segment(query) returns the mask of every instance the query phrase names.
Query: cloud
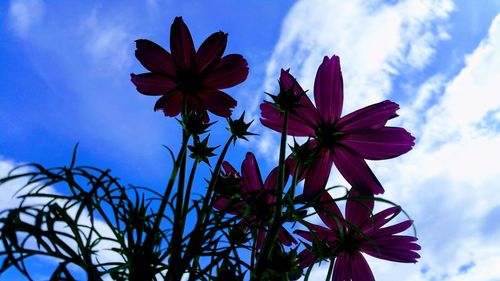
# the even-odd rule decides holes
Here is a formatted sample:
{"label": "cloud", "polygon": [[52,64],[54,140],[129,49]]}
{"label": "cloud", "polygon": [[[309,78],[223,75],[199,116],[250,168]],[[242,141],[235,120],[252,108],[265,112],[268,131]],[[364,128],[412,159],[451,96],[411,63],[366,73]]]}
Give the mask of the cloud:
{"label": "cloud", "polygon": [[[269,63],[264,91],[274,90],[279,69],[288,67],[305,89],[312,89],[315,73],[324,55],[339,54],[343,65],[345,100],[345,113],[385,98],[396,99],[401,105],[400,117],[390,124],[409,128],[417,138],[417,145],[413,151],[397,159],[370,163],[386,190],[384,197],[402,205],[415,221],[422,250],[419,264],[399,264],[368,258],[377,280],[500,280],[500,275],[493,264],[500,264],[500,247],[494,237],[500,235],[500,194],[498,190],[500,159],[500,98],[498,91],[500,56],[500,14],[493,20],[487,35],[470,54],[463,57],[464,67],[453,77],[447,77],[446,66],[440,66],[444,73],[430,73],[425,69],[433,63],[437,44],[443,40],[454,40],[447,32],[449,14],[454,8],[452,1],[417,1],[407,0],[389,4],[378,1],[330,1],[326,2],[300,1],[293,7],[283,23],[282,33]],[[410,72],[428,76],[409,97],[397,96],[393,88],[398,78]],[[265,134],[259,145],[262,154],[272,156],[277,146],[276,135]],[[330,184],[345,183],[335,171]],[[323,277],[327,271],[323,265],[315,274]],[[256,111],[259,100],[254,105]]]}
{"label": "cloud", "polygon": [[12,0],[9,7],[8,20],[9,25],[18,37],[24,38],[28,36],[31,29],[42,20],[45,10],[45,3],[41,0]]}
{"label": "cloud", "polygon": [[[343,112],[347,113],[367,105],[390,97],[394,78],[402,72],[410,69],[419,70],[425,67],[433,57],[436,44],[440,41],[448,38],[446,31],[446,20],[453,9],[453,3],[448,0],[408,0],[390,4],[383,1],[329,1],[309,0],[296,3],[285,19],[279,40],[268,64],[266,79],[263,87],[265,92],[272,92],[279,76],[279,68],[288,68],[305,89],[313,90],[313,83],[316,71],[324,56],[339,55],[343,66],[345,100]],[[262,96],[253,103],[254,115]],[[277,144],[275,143],[260,146],[266,147]]]}
{"label": "cloud", "polygon": [[104,18],[101,16],[99,8],[94,8],[81,24],[80,29],[80,33],[85,37],[85,49],[87,53],[91,58],[98,69],[102,71],[114,71],[126,69],[131,65],[132,61],[130,54],[131,42],[135,41],[132,35],[127,31],[127,27],[124,21],[116,21],[108,17]]}

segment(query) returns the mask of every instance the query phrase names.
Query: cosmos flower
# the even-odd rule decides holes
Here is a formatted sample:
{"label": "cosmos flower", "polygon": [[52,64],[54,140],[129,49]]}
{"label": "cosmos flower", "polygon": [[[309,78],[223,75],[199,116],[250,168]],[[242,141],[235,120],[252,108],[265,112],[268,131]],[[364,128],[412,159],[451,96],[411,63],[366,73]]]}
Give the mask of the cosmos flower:
{"label": "cosmos flower", "polygon": [[[318,214],[327,227],[308,223],[310,231],[296,230],[296,234],[311,242],[315,241],[320,243],[304,250],[298,255],[300,267],[305,268],[318,259],[335,259],[332,281],[366,281],[375,280],[368,264],[362,253],[381,259],[404,263],[415,263],[420,256],[416,251],[422,249],[416,242],[418,238],[411,236],[397,235],[411,227],[412,221],[408,220],[389,226],[384,226],[402,211],[399,207],[391,207],[372,216],[374,204],[373,198],[362,197],[352,189],[346,204],[345,219],[334,201],[326,191],[321,196],[322,207],[316,209]],[[313,249],[322,249],[319,252]]]}
{"label": "cosmos flower", "polygon": [[[281,83],[289,85],[296,95],[303,95],[299,101],[300,107],[289,114],[287,134],[292,136],[311,137],[307,145],[315,150],[315,159],[305,172],[304,196],[311,197],[318,195],[325,186],[327,182],[333,162],[341,174],[353,187],[366,194],[379,194],[385,191],[364,160],[380,160],[396,157],[409,151],[414,144],[414,137],[403,128],[385,126],[387,121],[397,116],[396,112],[399,108],[398,104],[388,100],[368,106],[341,117],[343,102],[343,82],[338,55],[331,58],[325,57],[317,72],[314,87],[314,98],[316,105],[315,107],[290,72],[282,70],[280,79]],[[260,105],[262,124],[276,131],[281,132],[283,125],[283,114],[271,103],[266,101]]]}
{"label": "cosmos flower", "polygon": [[[268,229],[268,222],[273,218],[276,199],[275,192],[277,183],[278,169],[274,168],[263,183],[261,173],[254,155],[248,151],[241,167],[241,177],[237,172],[229,163],[225,162],[223,166],[223,178],[232,180],[225,180],[229,183],[223,185],[226,187],[218,189],[226,191],[220,193],[215,202],[214,208],[233,214],[241,216],[242,218],[238,225],[244,230],[257,229],[256,242],[257,249],[261,249],[263,245]],[[278,238],[280,242],[287,246],[297,243],[293,237],[285,228],[281,228],[278,233]],[[239,187],[239,190],[234,189],[235,185]],[[238,179],[240,184],[235,184]],[[235,202],[235,195],[237,201]]]}
{"label": "cosmos flower", "polygon": [[193,111],[203,116],[207,123],[208,119],[207,110],[218,116],[229,117],[237,102],[227,94],[219,90],[232,87],[241,83],[247,78],[248,72],[247,62],[240,54],[233,54],[222,56],[226,47],[227,39],[227,33],[217,32],[207,38],[196,51],[189,30],[181,17],[176,17],[171,27],[170,38],[171,54],[155,43],[144,39],[136,40],[136,57],[149,72],[141,74],[131,74],[131,80],[139,92],[145,95],[161,96],[155,105],[154,109],[163,111],[166,116],[176,116],[185,110],[189,113]]}

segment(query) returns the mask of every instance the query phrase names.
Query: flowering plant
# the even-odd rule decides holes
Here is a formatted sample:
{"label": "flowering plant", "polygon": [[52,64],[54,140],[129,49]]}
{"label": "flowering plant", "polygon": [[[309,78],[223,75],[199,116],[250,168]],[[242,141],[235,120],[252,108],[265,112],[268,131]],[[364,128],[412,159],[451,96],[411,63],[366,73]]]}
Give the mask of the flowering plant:
{"label": "flowering plant", "polygon": [[[237,101],[221,90],[236,86],[246,79],[249,71],[246,60],[239,54],[224,55],[228,35],[220,31],[212,34],[196,50],[188,28],[180,16],[172,24],[170,35],[170,53],[152,41],[141,39],[136,41],[136,57],[149,72],[141,74],[131,74],[131,80],[141,94],[160,96],[154,107],[169,117],[178,117],[182,132],[181,148],[174,160],[170,178],[163,192],[136,186],[125,187],[107,170],[75,164],[76,148],[70,166],[47,169],[37,163],[13,170],[0,184],[24,178],[27,182],[19,196],[22,200],[19,207],[4,211],[0,217],[0,255],[3,259],[0,274],[13,267],[32,281],[29,269],[31,257],[48,256],[57,261],[50,280],[75,280],[82,271],[88,280],[235,280],[295,280],[303,277],[307,280],[314,265],[326,261],[331,262],[326,280],[375,280],[363,253],[394,262],[413,263],[417,261],[419,247],[414,236],[400,234],[413,226],[411,219],[389,224],[403,209],[389,201],[374,196],[385,192],[381,184],[364,160],[389,159],[408,152],[414,146],[414,138],[403,128],[386,126],[387,121],[396,117],[399,106],[394,102],[386,100],[342,116],[343,96],[343,81],[339,56],[325,57],[317,72],[313,90],[314,103],[288,70],[282,70],[279,79],[279,92],[261,104],[261,124],[281,134],[278,164],[266,177],[262,177],[256,156],[251,152],[247,153],[239,171],[224,159],[232,145],[255,134],[249,131],[252,121],[245,120],[244,112],[238,119],[231,116]],[[210,123],[210,113],[227,119],[230,135],[223,147],[209,145],[208,134],[215,122]],[[202,196],[195,196],[193,191],[199,165],[208,165],[210,173]],[[333,163],[351,186],[347,188],[327,185]],[[294,142],[291,155],[286,156],[287,136],[308,137],[303,143]],[[385,202],[394,206],[374,214],[375,202]],[[341,196],[334,197],[328,192],[334,189],[346,190]],[[113,254],[111,259],[104,259],[102,253],[107,251]],[[337,205],[344,202],[344,215]],[[211,160],[218,153],[215,163]]]}

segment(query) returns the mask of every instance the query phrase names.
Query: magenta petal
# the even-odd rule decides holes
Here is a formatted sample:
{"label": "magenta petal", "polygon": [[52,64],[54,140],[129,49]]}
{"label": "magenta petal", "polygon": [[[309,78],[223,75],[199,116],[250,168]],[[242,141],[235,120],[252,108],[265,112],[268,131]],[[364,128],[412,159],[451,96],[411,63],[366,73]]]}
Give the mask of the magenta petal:
{"label": "magenta petal", "polygon": [[383,226],[390,221],[397,215],[400,213],[401,209],[398,207],[393,207],[386,209],[376,214],[371,218],[367,219],[364,223],[359,225],[359,226],[364,232],[369,233],[376,231],[377,231]]}
{"label": "magenta petal", "polygon": [[198,73],[202,73],[205,69],[209,68],[212,64],[220,59],[226,47],[227,41],[227,34],[220,31],[213,34],[206,39],[202,44],[198,50],[196,57],[196,62]]}
{"label": "magenta petal", "polygon": [[299,267],[302,269],[309,267],[314,261],[315,257],[315,255],[308,250],[307,249],[303,249],[297,256],[297,258],[299,265]]}
{"label": "magenta petal", "polygon": [[192,38],[188,28],[182,19],[182,17],[176,17],[171,27],[170,40],[170,44],[173,60],[177,66],[181,69],[186,70],[190,69],[195,58],[195,50]]}
{"label": "magenta petal", "polygon": [[264,244],[267,233],[268,232],[264,229],[259,229],[261,228],[257,229],[256,246],[256,247],[258,250],[262,249],[262,248]]}
{"label": "magenta petal", "polygon": [[328,192],[322,192],[320,199],[320,206],[315,208],[322,221],[332,230],[337,230],[344,225],[344,219],[340,210],[335,202],[331,196]]}
{"label": "magenta petal", "polygon": [[237,101],[227,94],[221,91],[214,89],[203,89],[198,95],[199,98],[204,108],[216,115],[223,117],[227,117],[231,116],[233,108],[237,105]]}
{"label": "magenta petal", "polygon": [[336,166],[345,179],[359,192],[363,194],[380,194],[384,192],[384,190],[382,186],[371,170],[368,166],[365,161],[345,148],[339,146],[334,149],[333,158]]}
{"label": "magenta petal", "polygon": [[319,156],[309,168],[306,173],[305,181],[304,186],[304,196],[307,198],[313,198],[317,195],[324,190],[331,171],[332,163],[333,165],[332,152],[328,149],[323,149],[318,153],[318,157]]}
{"label": "magenta petal", "polygon": [[247,61],[240,55],[236,54],[232,54],[223,57],[214,67],[207,75],[203,83],[206,87],[209,87],[219,89],[223,89],[232,87],[241,83],[247,78],[249,69]]}
{"label": "magenta petal", "polygon": [[136,49],[135,54],[137,58],[143,66],[152,72],[160,73],[172,77],[176,77],[176,71],[175,66],[173,62],[171,54],[164,49],[160,46],[150,40],[140,39],[136,41]]}
{"label": "magenta petal", "polygon": [[415,262],[421,256],[414,251],[422,249],[419,245],[414,242],[418,239],[411,236],[388,236],[374,239],[372,243],[368,242],[364,242],[361,246],[361,250],[366,253],[370,255],[378,258],[396,262],[411,263]]}
{"label": "magenta petal", "polygon": [[261,173],[254,155],[250,152],[248,152],[245,159],[242,164],[241,170],[243,179],[243,184],[244,188],[248,191],[260,191],[263,187]]}
{"label": "magenta petal", "polygon": [[318,111],[319,111],[325,123],[332,123],[340,117],[342,111],[343,101],[343,82],[339,57],[334,55],[331,59],[325,56],[322,63],[319,67],[316,76],[314,86],[314,97]]}
{"label": "magenta petal", "polygon": [[264,189],[267,190],[275,190],[277,186],[278,172],[279,172],[277,167],[270,172],[264,183]]}
{"label": "magenta petal", "polygon": [[385,100],[385,101],[365,107],[361,109],[355,111],[339,119],[337,126],[341,131],[345,133],[350,132],[370,130],[376,130],[382,128],[387,122],[389,120],[398,116],[395,112],[399,109],[399,105],[389,100]]}
{"label": "magenta petal", "polygon": [[348,254],[342,253],[336,257],[334,267],[332,280],[335,281],[351,281],[351,272],[350,268],[351,266],[349,258],[350,257]]}
{"label": "magenta petal", "polygon": [[398,233],[400,233],[406,230],[412,226],[413,222],[409,220],[407,220],[400,223],[390,226],[382,228],[373,233],[372,236],[374,237],[389,236]]}
{"label": "magenta petal", "polygon": [[226,176],[230,174],[237,174],[237,172],[235,168],[229,163],[226,161],[225,161],[222,163],[222,167],[224,171],[224,175]]}
{"label": "magenta petal", "polygon": [[375,279],[371,270],[366,260],[361,253],[357,252],[353,252],[351,256],[351,263],[350,267],[352,280],[374,281],[375,281]]}
{"label": "magenta petal", "polygon": [[136,87],[139,92],[145,95],[153,95],[153,96],[166,94],[171,91],[176,87],[176,83],[165,76],[160,75],[153,73],[138,74],[140,75],[131,74],[131,81]]}
{"label": "magenta petal", "polygon": [[361,195],[355,190],[350,190],[349,197],[346,204],[346,220],[352,224],[359,227],[366,221],[371,221],[370,217],[373,211],[374,205],[373,196]]}
{"label": "magenta petal", "polygon": [[180,113],[181,109],[182,99],[183,95],[179,92],[177,91],[165,95],[160,98],[156,103],[154,109],[155,111],[160,110],[162,110],[166,116],[172,116],[170,117],[176,116]]}
{"label": "magenta petal", "polygon": [[[283,116],[277,108],[270,102],[264,101],[260,106],[262,116],[260,120],[263,125],[278,132],[281,132],[283,128],[283,124],[284,120]],[[311,136],[315,133],[314,129],[315,125],[310,123],[304,118],[302,118],[298,115],[294,114],[290,114],[288,120],[287,135],[296,136]]]}
{"label": "magenta petal", "polygon": [[296,239],[284,228],[281,228],[278,233],[278,238],[281,243],[287,246],[290,246],[297,243]]}
{"label": "magenta petal", "polygon": [[[307,240],[311,242],[313,242],[316,238],[320,241],[332,241],[337,239],[331,234],[333,233],[331,230],[321,226],[310,223],[308,223],[307,226],[310,230],[295,230],[294,233]],[[314,234],[310,232],[313,230]]]}
{"label": "magenta petal", "polygon": [[389,127],[384,127],[379,130],[373,131],[368,131],[356,133],[351,133],[342,138],[341,143],[350,148],[362,157],[362,158],[372,160],[379,160],[393,158],[401,155],[412,149],[415,138],[403,128]]}

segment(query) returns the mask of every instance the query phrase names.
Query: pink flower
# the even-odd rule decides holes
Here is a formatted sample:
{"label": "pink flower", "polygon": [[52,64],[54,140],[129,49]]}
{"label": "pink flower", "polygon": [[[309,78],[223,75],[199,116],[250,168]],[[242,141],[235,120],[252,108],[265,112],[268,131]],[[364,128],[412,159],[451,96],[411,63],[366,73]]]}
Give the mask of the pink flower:
{"label": "pink flower", "polygon": [[207,110],[218,116],[229,117],[237,102],[227,94],[219,90],[229,88],[240,84],[247,78],[248,72],[247,62],[241,55],[232,54],[222,57],[227,44],[227,33],[217,32],[208,37],[196,52],[189,30],[183,21],[181,17],[176,17],[171,27],[170,40],[171,54],[152,41],[141,39],[136,41],[136,56],[143,66],[151,72],[140,74],[131,74],[131,79],[139,92],[145,95],[161,96],[154,107],[155,111],[161,109],[168,116],[177,116],[180,112],[184,112],[184,102],[187,113],[194,111],[203,116],[206,122],[208,122]]}
{"label": "pink flower", "polygon": [[[287,134],[292,136],[313,137],[306,145],[316,150],[316,159],[305,172],[304,196],[309,197],[315,197],[325,187],[333,162],[346,180],[355,188],[364,193],[379,194],[385,191],[364,160],[380,160],[396,157],[409,151],[414,144],[414,137],[403,128],[385,126],[387,121],[397,116],[396,112],[399,108],[398,104],[388,100],[368,106],[341,117],[343,102],[343,82],[338,55],[331,58],[325,57],[317,72],[314,87],[315,107],[291,74],[287,71],[282,70],[280,80],[281,85],[287,85],[297,95],[303,95],[299,102],[300,106],[289,115]],[[276,131],[281,132],[283,125],[283,114],[271,103],[267,101],[261,104],[261,120],[262,124]]]}
{"label": "pink flower", "polygon": [[317,259],[335,259],[332,281],[357,280],[367,281],[375,280],[369,266],[362,253],[378,258],[391,261],[405,263],[415,263],[420,256],[416,251],[422,248],[416,243],[417,237],[396,234],[406,230],[411,227],[412,221],[408,220],[389,226],[384,226],[393,218],[400,213],[401,209],[396,206],[382,211],[372,216],[374,204],[373,198],[361,197],[352,190],[346,204],[345,219],[336,204],[326,191],[321,196],[322,208],[317,208],[318,214],[327,227],[311,224],[307,224],[311,231],[295,230],[296,234],[311,242],[316,241],[322,245],[315,245],[323,250],[323,257],[317,257],[313,247],[304,250],[298,255],[300,267],[306,268]]}
{"label": "pink flower", "polygon": [[[275,193],[278,173],[278,168],[274,168],[263,183],[261,173],[254,155],[248,151],[241,167],[240,188],[238,192],[233,191],[233,196],[225,192],[218,197],[215,203],[214,207],[219,210],[243,217],[239,223],[242,228],[248,230],[252,228],[257,228],[256,243],[257,250],[262,248],[268,229],[268,223],[273,216],[276,199]],[[287,246],[297,243],[293,237],[285,228],[281,228],[277,235],[280,242]],[[224,162],[223,167],[225,171],[221,174],[226,178],[238,178],[236,170],[228,163]],[[234,195],[238,195],[240,199],[234,203]]]}

